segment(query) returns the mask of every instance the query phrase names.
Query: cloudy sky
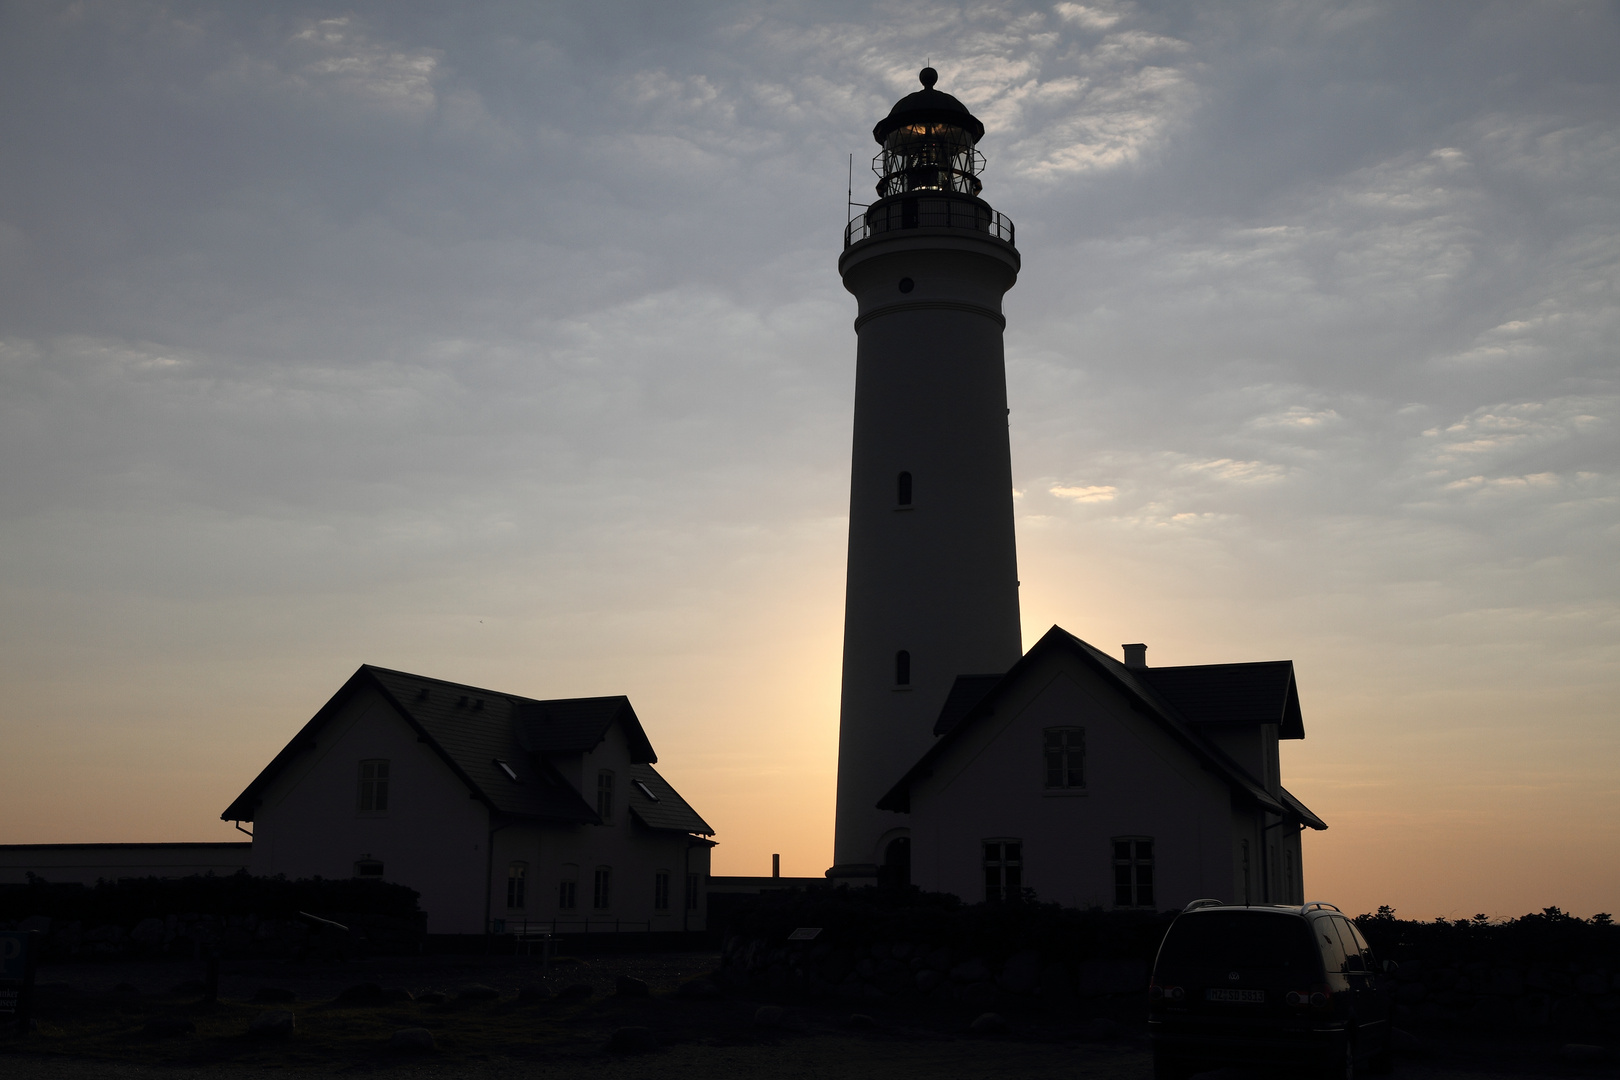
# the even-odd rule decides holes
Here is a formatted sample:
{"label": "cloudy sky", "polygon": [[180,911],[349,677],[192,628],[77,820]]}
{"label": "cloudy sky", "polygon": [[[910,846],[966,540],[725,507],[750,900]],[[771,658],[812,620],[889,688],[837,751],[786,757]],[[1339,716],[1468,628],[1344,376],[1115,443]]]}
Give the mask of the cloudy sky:
{"label": "cloudy sky", "polygon": [[1025,269],[1005,308],[1026,646],[1054,622],[1107,649],[1142,639],[1155,664],[1293,658],[1310,737],[1284,749],[1284,782],[1333,826],[1306,839],[1310,891],[1363,911],[1384,902],[1411,916],[1620,907],[1620,376],[1620,78],[1620,10],[1610,3],[500,3],[120,3],[0,3],[0,842],[231,839],[219,811],[363,661],[534,696],[630,693],[670,777],[720,831],[717,871],[818,874],[829,865],[855,335],[837,272],[849,154],[868,193],[871,127],[928,61],[985,122],[986,198],[1016,221]]}

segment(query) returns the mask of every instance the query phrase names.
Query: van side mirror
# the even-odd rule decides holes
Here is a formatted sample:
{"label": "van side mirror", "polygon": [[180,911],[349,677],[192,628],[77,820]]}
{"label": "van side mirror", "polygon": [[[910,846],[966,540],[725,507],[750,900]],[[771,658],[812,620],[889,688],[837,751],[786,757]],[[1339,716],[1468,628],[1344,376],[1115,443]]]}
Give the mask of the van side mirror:
{"label": "van side mirror", "polygon": [[1390,960],[1385,960],[1382,964],[1383,971],[1387,974],[1393,974],[1399,969],[1399,965],[1396,961]]}

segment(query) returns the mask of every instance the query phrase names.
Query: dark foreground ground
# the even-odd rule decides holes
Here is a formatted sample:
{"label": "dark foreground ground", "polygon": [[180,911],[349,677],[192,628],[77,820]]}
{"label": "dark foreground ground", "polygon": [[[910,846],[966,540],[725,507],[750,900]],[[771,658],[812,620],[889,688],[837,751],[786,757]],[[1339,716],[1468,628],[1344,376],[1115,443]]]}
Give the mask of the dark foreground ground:
{"label": "dark foreground ground", "polygon": [[[590,1077],[605,1080],[768,1077],[841,1080],[939,1080],[1013,1077],[1112,1080],[1145,1080],[1152,1075],[1144,1034],[1126,1001],[1034,1011],[1011,1004],[999,1008],[1007,1027],[995,1033],[969,1030],[984,1007],[882,1002],[779,1002],[743,995],[697,996],[678,989],[715,969],[715,953],[581,957],[543,969],[537,960],[507,956],[391,958],[327,965],[278,962],[226,963],[218,1003],[209,1007],[181,983],[201,977],[201,967],[174,963],[76,964],[42,968],[39,1029],[25,1038],[0,1040],[0,1077],[10,1080],[101,1078],[323,1077],[380,1074],[400,1080],[433,1077]],[[1400,1061],[1396,1075],[1404,1080],[1459,1080],[1501,1076],[1620,1077],[1615,1055],[1591,1064],[1560,1058],[1559,1044],[1437,1036],[1421,1038],[1420,1053]],[[366,983],[447,997],[445,1002],[402,1000],[356,1005],[333,1001],[344,988]],[[253,1038],[246,1033],[254,1018],[270,1010],[292,1010],[296,1032],[287,1038]],[[389,1039],[401,1028],[425,1028],[434,1034],[432,1051],[393,1050]],[[646,981],[650,997],[619,997],[614,990],[620,974]],[[149,1021],[187,1020],[196,1030],[167,1036],[147,1032]],[[298,1000],[288,1005],[252,1002],[263,986],[292,991]],[[616,1030],[639,1027],[629,1050],[610,1049]],[[579,984],[591,987],[591,997],[566,1000],[557,992]],[[476,985],[500,991],[492,1000],[463,994]]]}

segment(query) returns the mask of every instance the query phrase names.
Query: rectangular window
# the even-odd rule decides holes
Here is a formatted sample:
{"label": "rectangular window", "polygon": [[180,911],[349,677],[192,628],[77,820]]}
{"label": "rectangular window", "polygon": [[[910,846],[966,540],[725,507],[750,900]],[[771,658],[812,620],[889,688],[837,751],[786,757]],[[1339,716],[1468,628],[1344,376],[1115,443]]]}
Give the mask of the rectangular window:
{"label": "rectangular window", "polygon": [[578,869],[576,864],[564,864],[559,882],[558,897],[558,909],[564,911],[571,911],[577,908],[577,883]]}
{"label": "rectangular window", "polygon": [[596,805],[597,813],[604,823],[611,822],[613,814],[614,773],[610,770],[601,770],[598,776]]}
{"label": "rectangular window", "polygon": [[611,908],[612,870],[608,867],[597,867],[594,873],[593,888],[593,908],[597,910],[605,910]]}
{"label": "rectangular window", "polygon": [[690,911],[696,911],[699,907],[699,874],[689,872],[686,876],[686,908]]}
{"label": "rectangular window", "polygon": [[983,841],[983,856],[986,902],[997,902],[1020,899],[1022,886],[1022,875],[1021,840],[999,839]]}
{"label": "rectangular window", "polygon": [[654,889],[654,905],[656,911],[668,911],[670,907],[670,873],[666,870],[659,870],[655,872]]}
{"label": "rectangular window", "polygon": [[385,759],[370,759],[359,762],[358,807],[361,812],[382,812],[388,809],[389,781],[389,761]]}
{"label": "rectangular window", "polygon": [[1113,857],[1115,888],[1115,905],[1122,907],[1154,907],[1153,840],[1146,838],[1114,838],[1113,843]]}
{"label": "rectangular window", "polygon": [[509,865],[507,884],[507,908],[512,909],[522,909],[526,907],[526,864],[521,862],[514,862]]}
{"label": "rectangular window", "polygon": [[1075,789],[1084,787],[1085,737],[1083,728],[1046,728],[1044,737],[1045,786],[1050,789]]}

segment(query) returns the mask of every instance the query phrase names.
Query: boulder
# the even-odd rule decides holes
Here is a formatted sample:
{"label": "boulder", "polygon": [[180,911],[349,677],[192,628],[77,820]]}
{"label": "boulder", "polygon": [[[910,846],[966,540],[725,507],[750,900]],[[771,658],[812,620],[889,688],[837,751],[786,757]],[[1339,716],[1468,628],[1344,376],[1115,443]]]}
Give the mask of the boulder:
{"label": "boulder", "polygon": [[295,1033],[296,1019],[294,1012],[283,1010],[272,1010],[261,1013],[250,1023],[247,1034],[255,1038],[286,1038]]}
{"label": "boulder", "polygon": [[382,1004],[385,1000],[382,987],[375,983],[364,983],[353,985],[342,990],[334,1000],[338,1005],[363,1006]]}
{"label": "boulder", "polygon": [[990,971],[982,959],[973,957],[954,967],[950,970],[950,977],[954,982],[963,983],[974,983],[986,981],[990,978]]}
{"label": "boulder", "polygon": [[915,986],[920,992],[928,993],[935,989],[941,982],[943,978],[939,971],[929,968],[924,968],[916,972],[914,979]]}
{"label": "boulder", "polygon": [[116,994],[131,996],[138,996],[139,992],[138,988],[132,984],[127,982],[121,982],[113,987],[112,992]]}
{"label": "boulder", "polygon": [[784,1016],[784,1011],[780,1006],[770,1005],[758,1007],[753,1018],[753,1022],[756,1027],[774,1028],[782,1026]]}
{"label": "boulder", "polygon": [[544,985],[531,984],[518,988],[517,1001],[524,1003],[530,1003],[548,1000],[553,996],[550,988]]}
{"label": "boulder", "polygon": [[995,1012],[986,1012],[976,1017],[969,1026],[970,1032],[980,1035],[996,1035],[1005,1034],[1008,1030],[1008,1025],[1004,1018]]}
{"label": "boulder", "polygon": [[868,1014],[860,1013],[852,1013],[848,1019],[847,1026],[859,1030],[872,1030],[877,1026],[873,1017]]}
{"label": "boulder", "polygon": [[580,1001],[593,997],[594,989],[588,984],[579,983],[563,987],[556,996],[563,1001]]}
{"label": "boulder", "polygon": [[648,984],[640,979],[625,975],[621,975],[616,978],[615,989],[616,996],[623,998],[645,998],[650,996],[650,989]]}
{"label": "boulder", "polygon": [[148,1038],[171,1038],[191,1034],[196,1031],[195,1023],[183,1017],[156,1017],[147,1021],[143,1027],[143,1034]]}
{"label": "boulder", "polygon": [[436,991],[430,990],[416,995],[415,1000],[418,1004],[439,1005],[443,1005],[447,1003],[448,999],[448,995],[442,991]]}
{"label": "boulder", "polygon": [[170,993],[177,996],[198,996],[204,994],[207,989],[206,984],[200,980],[185,980],[171,987]]}
{"label": "boulder", "polygon": [[256,1003],[264,1004],[281,1003],[290,1003],[298,1000],[295,991],[279,987],[261,986],[255,992],[250,1001]]}
{"label": "boulder", "polygon": [[638,1026],[627,1026],[613,1030],[608,1041],[608,1050],[617,1053],[644,1053],[658,1049],[658,1041],[650,1029]]}
{"label": "boulder", "polygon": [[1566,1043],[1559,1049],[1558,1056],[1565,1060],[1584,1063],[1596,1063],[1608,1060],[1609,1053],[1606,1047],[1599,1045],[1571,1043]]}
{"label": "boulder", "polygon": [[382,992],[383,1000],[393,1003],[408,1003],[414,1000],[414,994],[407,988],[394,986],[395,987],[383,987]]}
{"label": "boulder", "polygon": [[1012,954],[1003,965],[999,984],[1009,992],[1020,995],[1031,995],[1039,988],[1042,963],[1041,955],[1031,949]]}
{"label": "boulder", "polygon": [[411,1053],[420,1053],[431,1052],[436,1047],[433,1033],[426,1028],[414,1027],[396,1030],[389,1039],[388,1044],[389,1048],[396,1051]]}
{"label": "boulder", "polygon": [[481,984],[472,984],[462,988],[456,995],[458,1001],[473,1002],[483,1002],[497,1000],[500,996],[500,989]]}
{"label": "boulder", "polygon": [[682,997],[704,1000],[718,999],[722,995],[719,986],[710,979],[701,977],[681,984],[678,988],[677,994]]}

